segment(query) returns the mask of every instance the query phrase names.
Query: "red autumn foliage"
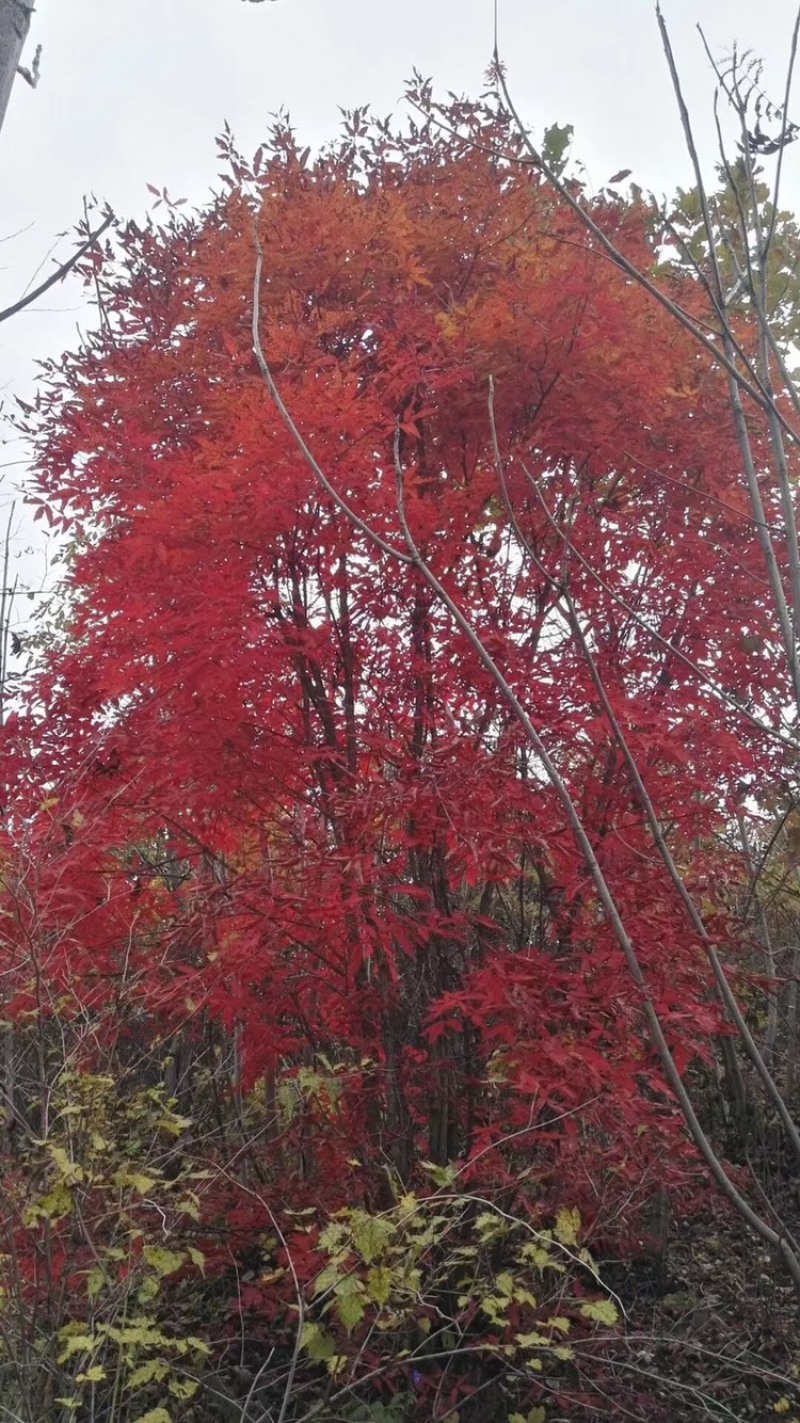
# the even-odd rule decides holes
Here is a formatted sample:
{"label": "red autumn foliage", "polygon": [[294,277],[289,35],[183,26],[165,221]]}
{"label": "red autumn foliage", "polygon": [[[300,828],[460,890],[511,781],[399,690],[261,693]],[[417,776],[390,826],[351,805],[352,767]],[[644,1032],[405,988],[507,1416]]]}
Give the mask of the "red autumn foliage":
{"label": "red autumn foliage", "polygon": [[[6,1009],[93,1013],[118,1043],[179,1035],[189,1054],[210,1025],[237,1041],[240,1092],[258,1087],[268,1103],[292,1075],[315,1067],[330,1083],[293,1116],[277,1114],[264,1170],[293,1203],[384,1200],[388,1172],[409,1183],[420,1159],[475,1161],[465,1179],[515,1190],[522,1169],[530,1210],[567,1201],[601,1222],[660,1183],[690,1180],[697,1170],[642,1028],[641,1006],[558,801],[486,670],[415,568],[378,551],[317,482],[271,402],[250,347],[256,241],[265,253],[259,322],[266,354],[282,394],[326,475],[359,518],[391,545],[403,548],[393,453],[396,431],[409,522],[418,546],[524,703],[572,793],[641,960],[680,1068],[704,1059],[720,1024],[701,948],[654,846],[561,594],[567,585],[598,671],[689,884],[703,897],[719,950],[736,955],[719,833],[755,763],[750,715],[773,717],[785,696],[723,375],[689,337],[605,256],[531,168],[517,163],[510,129],[483,105],[452,104],[446,131],[427,122],[399,137],[356,112],[339,143],[313,162],[279,126],[252,170],[225,144],[234,177],[208,211],[118,233],[118,255],[98,273],[106,321],[78,353],[51,367],[34,422],[40,507],[73,542],[67,627],[38,674],[30,710],[8,729],[15,767],[18,931],[4,947],[18,987]],[[585,194],[595,220],[637,266],[656,268],[658,235],[645,205]],[[662,270],[674,300],[701,317],[705,296],[692,279]]]}

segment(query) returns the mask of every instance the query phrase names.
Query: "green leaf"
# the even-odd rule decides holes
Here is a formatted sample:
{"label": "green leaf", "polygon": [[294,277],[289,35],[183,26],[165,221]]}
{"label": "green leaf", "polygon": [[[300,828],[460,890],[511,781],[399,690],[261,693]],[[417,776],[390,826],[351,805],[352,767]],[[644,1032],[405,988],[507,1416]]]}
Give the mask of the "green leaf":
{"label": "green leaf", "polygon": [[336,1285],[341,1276],[342,1271],[340,1265],[337,1261],[332,1261],[329,1265],[324,1268],[315,1278],[313,1286],[313,1293],[318,1296],[325,1293]]}
{"label": "green leaf", "polygon": [[457,1177],[457,1169],[451,1165],[442,1166],[426,1160],[420,1162],[420,1166],[428,1173],[436,1185],[441,1188],[451,1186]]}
{"label": "green leaf", "polygon": [[176,1251],[160,1246],[145,1246],[143,1253],[146,1262],[157,1274],[161,1278],[174,1273],[184,1265],[186,1260],[186,1254],[182,1251]]}
{"label": "green leaf", "polygon": [[303,1326],[301,1337],[301,1347],[314,1362],[321,1362],[331,1359],[335,1354],[335,1344],[333,1338],[316,1322],[306,1321]]}
{"label": "green leaf", "polygon": [[349,1242],[350,1237],[348,1227],[340,1221],[330,1221],[319,1235],[319,1246],[330,1255],[338,1254]]}
{"label": "green leaf", "polygon": [[573,125],[569,124],[565,125],[553,124],[544,131],[541,150],[542,156],[545,162],[558,177],[563,172],[568,160],[568,151],[572,141],[574,130]]}
{"label": "green leaf", "polygon": [[168,1410],[162,1407],[157,1407],[140,1416],[134,1423],[172,1423],[172,1418]]}
{"label": "green leaf", "polygon": [[363,1300],[364,1286],[356,1277],[351,1276],[339,1282],[334,1291],[336,1302],[336,1309],[339,1319],[349,1335],[363,1318],[365,1313],[365,1306]]}
{"label": "green leaf", "polygon": [[370,1264],[384,1252],[388,1244],[396,1233],[397,1226],[389,1219],[369,1215],[365,1212],[357,1210],[352,1212],[350,1220],[353,1242],[356,1249],[366,1264]]}
{"label": "green leaf", "polygon": [[139,1304],[144,1305],[156,1298],[160,1292],[160,1284],[158,1279],[152,1276],[143,1280],[136,1292],[136,1297]]}

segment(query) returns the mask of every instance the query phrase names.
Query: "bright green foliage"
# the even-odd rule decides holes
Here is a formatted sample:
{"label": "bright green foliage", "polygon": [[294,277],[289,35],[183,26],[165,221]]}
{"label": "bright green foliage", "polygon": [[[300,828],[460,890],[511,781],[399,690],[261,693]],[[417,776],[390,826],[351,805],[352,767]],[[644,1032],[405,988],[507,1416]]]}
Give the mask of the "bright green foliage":
{"label": "bright green foliage", "polygon": [[[800,340],[800,227],[791,212],[773,208],[770,189],[758,167],[752,168],[752,184],[749,180],[743,157],[739,157],[727,168],[718,166],[719,187],[707,196],[708,209],[715,238],[714,253],[732,316],[751,308],[753,289],[758,295],[761,279],[758,252],[768,247],[764,271],[766,315],[773,335],[785,352]],[[697,189],[678,190],[669,221],[680,244],[672,247],[671,260],[685,269],[697,269],[705,279],[711,281],[711,261],[700,196]]]}
{"label": "bright green foliage", "polygon": [[560,176],[566,167],[569,160],[570,150],[573,138],[574,128],[571,124],[563,125],[553,124],[545,130],[541,147],[542,157],[551,171]]}

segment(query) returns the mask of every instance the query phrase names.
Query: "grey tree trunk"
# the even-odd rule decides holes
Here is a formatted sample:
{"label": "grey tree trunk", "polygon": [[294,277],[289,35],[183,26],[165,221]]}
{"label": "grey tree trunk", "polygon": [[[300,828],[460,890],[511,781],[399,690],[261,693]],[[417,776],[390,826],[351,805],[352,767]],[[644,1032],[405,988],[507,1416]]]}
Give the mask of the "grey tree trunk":
{"label": "grey tree trunk", "polygon": [[33,0],[0,0],[0,129],[2,129],[23,46],[29,30],[31,16],[33,12]]}

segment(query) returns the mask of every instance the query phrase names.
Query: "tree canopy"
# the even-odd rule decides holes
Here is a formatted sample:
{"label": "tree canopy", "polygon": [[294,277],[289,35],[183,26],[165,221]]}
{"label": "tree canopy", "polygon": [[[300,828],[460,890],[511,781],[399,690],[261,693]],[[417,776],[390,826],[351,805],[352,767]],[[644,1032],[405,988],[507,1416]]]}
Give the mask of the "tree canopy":
{"label": "tree canopy", "polygon": [[[709,945],[736,974],[752,941],[736,914],[743,867],[729,834],[745,798],[791,773],[787,681],[724,368],[614,261],[530,162],[510,120],[491,103],[455,101],[436,117],[425,84],[411,93],[423,116],[402,133],[355,110],[337,142],[313,158],[281,122],[249,164],[225,135],[226,187],[205,211],[119,229],[114,246],[83,259],[103,320],[78,351],[45,367],[42,393],[23,419],[35,442],[38,509],[69,542],[64,621],[42,654],[28,705],[9,721],[3,983],[6,1020],[21,1026],[38,1013],[85,1067],[107,1060],[138,1081],[166,1050],[180,1153],[228,1161],[229,1113],[247,1114],[246,1177],[225,1169],[198,1209],[203,1255],[218,1273],[249,1233],[276,1234],[272,1212],[308,1210],[345,1232],[293,1239],[300,1290],[313,1281],[328,1248],[343,1334],[315,1356],[348,1358],[363,1320],[390,1297],[403,1251],[342,1210],[384,1220],[431,1175],[441,1190],[457,1168],[475,1197],[506,1200],[517,1219],[577,1250],[579,1226],[604,1239],[632,1238],[658,1189],[702,1190],[701,1172],[643,1021],[643,995],[598,898],[569,814],[474,644],[450,613],[455,604],[524,708],[572,801],[635,950],[679,1074],[703,1074],[728,1030],[707,960]],[[565,180],[600,232],[699,326],[714,314],[695,269],[666,264],[651,208],[635,194],[594,196]],[[765,412],[751,405],[746,416],[767,521],[780,521]],[[271,374],[325,480],[320,481],[270,396],[253,351],[254,269],[263,258],[255,324]],[[286,1255],[250,1300],[274,1325],[293,1304]],[[499,1290],[492,1326],[532,1340],[538,1305]],[[366,1270],[381,1260],[389,1274],[352,1302],[341,1273],[354,1251]],[[740,351],[754,353],[758,337],[745,310],[731,316]],[[654,819],[671,860],[653,844]]]}

